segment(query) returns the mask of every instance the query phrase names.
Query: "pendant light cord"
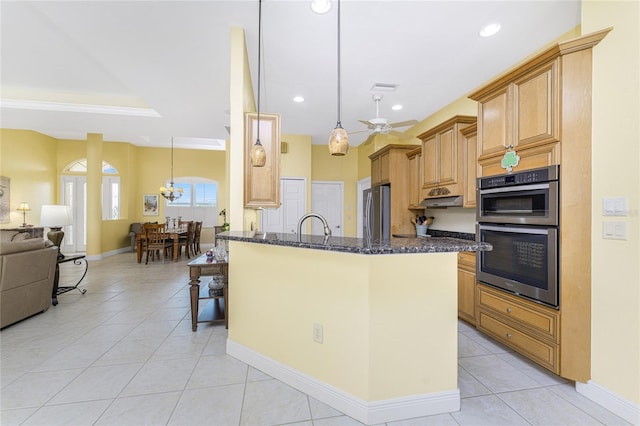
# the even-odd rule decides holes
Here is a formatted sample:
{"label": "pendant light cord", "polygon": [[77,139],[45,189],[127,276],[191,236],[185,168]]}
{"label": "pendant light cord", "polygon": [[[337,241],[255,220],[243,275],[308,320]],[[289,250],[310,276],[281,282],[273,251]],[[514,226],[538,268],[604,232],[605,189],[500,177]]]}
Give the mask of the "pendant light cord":
{"label": "pendant light cord", "polygon": [[340,0],[337,0],[337,18],[338,22],[337,35],[337,51],[338,55],[337,60],[337,74],[338,78],[337,91],[338,100],[337,111],[337,127],[341,127],[341,122],[340,118],[341,112],[341,77],[340,73],[341,67],[340,65],[341,61],[340,44],[341,46],[340,27],[341,29],[340,20]]}
{"label": "pendant light cord", "polygon": [[172,136],[171,143],[171,182],[171,186],[173,186],[173,163],[174,165],[173,150],[174,139]]}
{"label": "pendant light cord", "polygon": [[259,14],[258,37],[258,67],[257,102],[257,137],[256,144],[260,144],[260,107],[261,77],[261,20],[262,22],[261,15],[262,5],[261,7],[262,0],[259,0]]}

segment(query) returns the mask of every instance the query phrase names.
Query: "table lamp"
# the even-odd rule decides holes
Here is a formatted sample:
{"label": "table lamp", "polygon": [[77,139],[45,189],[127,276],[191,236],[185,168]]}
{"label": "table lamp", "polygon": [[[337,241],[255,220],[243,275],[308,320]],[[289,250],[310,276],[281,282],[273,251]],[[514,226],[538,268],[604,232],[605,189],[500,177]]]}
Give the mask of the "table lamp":
{"label": "table lamp", "polygon": [[41,209],[40,222],[40,226],[48,227],[51,229],[47,234],[47,238],[55,244],[58,248],[58,258],[61,259],[65,257],[60,251],[61,244],[64,237],[64,232],[61,227],[71,225],[71,216],[69,207],[65,205],[43,205]]}
{"label": "table lamp", "polygon": [[15,210],[22,211],[23,215],[23,222],[22,227],[27,227],[26,218],[26,211],[30,211],[31,210],[28,203],[26,202],[21,202],[21,203],[17,209]]}

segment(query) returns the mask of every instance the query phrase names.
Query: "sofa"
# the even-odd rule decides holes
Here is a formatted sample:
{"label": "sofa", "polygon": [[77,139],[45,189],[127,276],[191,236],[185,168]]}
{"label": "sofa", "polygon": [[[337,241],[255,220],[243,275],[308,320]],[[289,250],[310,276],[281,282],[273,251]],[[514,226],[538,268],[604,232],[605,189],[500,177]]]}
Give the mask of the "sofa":
{"label": "sofa", "polygon": [[0,230],[0,329],[38,313],[46,311],[52,303],[52,294],[54,283],[58,250],[51,241],[40,238],[30,238],[29,233],[12,231]]}

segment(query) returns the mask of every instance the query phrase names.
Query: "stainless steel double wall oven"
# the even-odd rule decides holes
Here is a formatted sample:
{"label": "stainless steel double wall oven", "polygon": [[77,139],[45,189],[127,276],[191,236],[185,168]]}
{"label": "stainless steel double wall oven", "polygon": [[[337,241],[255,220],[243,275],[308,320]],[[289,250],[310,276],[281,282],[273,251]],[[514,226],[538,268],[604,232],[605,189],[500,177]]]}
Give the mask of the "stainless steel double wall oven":
{"label": "stainless steel double wall oven", "polygon": [[477,279],[482,282],[555,308],[559,307],[559,277],[558,273],[559,239],[559,165],[544,168],[488,177],[478,178],[477,203],[477,236],[479,240],[493,245],[493,251],[478,252],[477,260],[478,264]]}

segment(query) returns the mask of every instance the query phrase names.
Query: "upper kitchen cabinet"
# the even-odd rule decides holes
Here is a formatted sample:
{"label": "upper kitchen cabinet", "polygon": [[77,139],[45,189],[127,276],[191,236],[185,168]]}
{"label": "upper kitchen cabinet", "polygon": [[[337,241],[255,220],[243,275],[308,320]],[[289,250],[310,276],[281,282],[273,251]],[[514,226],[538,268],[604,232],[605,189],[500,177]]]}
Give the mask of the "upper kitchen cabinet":
{"label": "upper kitchen cabinet", "polygon": [[460,131],[471,125],[476,123],[476,117],[470,116],[455,116],[445,122],[425,132],[417,137],[422,140],[422,198],[431,198],[463,195],[464,189],[464,169],[465,165],[464,156],[465,151]]}
{"label": "upper kitchen cabinet", "polygon": [[406,154],[408,161],[408,166],[407,168],[409,176],[409,203],[408,208],[415,210],[424,210],[426,207],[419,205],[422,200],[420,188],[422,181],[422,148],[418,146],[412,150],[407,152]]}
{"label": "upper kitchen cabinet", "polygon": [[575,58],[568,54],[590,48],[601,40],[608,31],[602,32],[561,43],[549,48],[525,63],[504,74],[468,97],[478,102],[478,162],[479,176],[490,176],[512,170],[523,170],[543,167],[554,164],[560,164],[561,157],[560,144],[564,143],[562,130],[567,128],[567,119],[574,115],[570,108],[581,110],[583,106],[575,103],[580,96],[572,90],[573,81],[584,77],[581,73],[582,64],[575,63]]}
{"label": "upper kitchen cabinet", "polygon": [[407,153],[414,151],[418,146],[414,145],[394,144],[390,144],[385,146],[369,156],[371,163],[371,175],[372,187],[378,185],[390,185],[391,189],[391,198],[390,205],[391,211],[390,222],[392,234],[400,234],[415,233],[415,227],[410,221],[414,215],[406,208],[410,203],[411,196],[410,177],[408,170],[408,162]]}
{"label": "upper kitchen cabinet", "polygon": [[276,114],[267,114],[261,113],[259,122],[260,128],[260,141],[266,152],[266,164],[261,167],[251,167],[249,154],[257,136],[258,122],[256,113],[245,113],[245,152],[244,193],[244,204],[246,208],[278,208],[280,204],[280,115]]}

